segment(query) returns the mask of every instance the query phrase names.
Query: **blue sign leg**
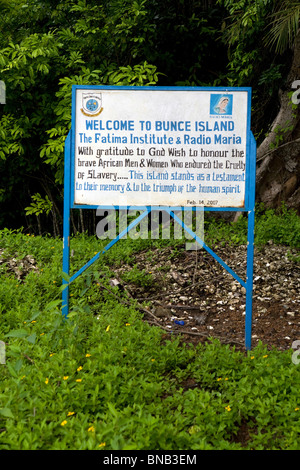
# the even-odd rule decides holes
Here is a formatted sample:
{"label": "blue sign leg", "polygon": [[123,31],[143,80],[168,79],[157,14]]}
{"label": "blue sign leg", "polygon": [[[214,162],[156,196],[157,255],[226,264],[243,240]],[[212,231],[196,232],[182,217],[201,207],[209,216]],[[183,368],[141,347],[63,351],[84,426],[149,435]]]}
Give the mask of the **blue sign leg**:
{"label": "blue sign leg", "polygon": [[101,254],[103,254],[107,251],[116,243],[135,226],[145,217],[149,214],[151,210],[150,209],[149,207],[145,207],[145,211],[141,214],[134,220],[114,239],[105,246],[103,250],[97,253],[93,258],[74,274],[73,274],[69,280],[69,283],[73,282],[73,281],[89,267],[99,258]]}
{"label": "blue sign leg", "polygon": [[249,205],[250,209],[248,213],[248,232],[247,241],[248,239],[247,251],[246,296],[246,307],[245,330],[245,345],[247,350],[251,350],[252,324],[252,307],[253,285],[253,274],[254,252],[254,236],[255,214],[255,191],[256,169],[256,142],[252,132],[250,132],[249,147],[249,186],[248,190],[249,196]]}
{"label": "blue sign leg", "polygon": [[254,230],[255,216],[255,212],[254,208],[248,212],[248,235],[247,258],[247,262],[246,285],[246,307],[245,330],[245,345],[247,350],[251,350],[252,324],[252,306],[253,284],[253,274],[254,252]]}
{"label": "blue sign leg", "polygon": [[63,272],[66,276],[66,278],[63,278],[63,284],[65,287],[62,293],[62,313],[64,318],[67,318],[69,310],[69,284],[68,277],[69,279],[70,261],[70,181],[70,146],[71,137],[69,132],[65,144],[65,155],[64,178],[64,204],[63,227]]}
{"label": "blue sign leg", "polygon": [[69,310],[69,283],[67,279],[69,276],[69,270],[70,260],[69,262],[70,248],[69,244],[70,242],[69,231],[70,227],[69,220],[69,216],[64,210],[64,223],[63,246],[63,272],[66,276],[66,278],[63,278],[63,283],[64,289],[62,292],[62,313],[63,317],[67,318]]}

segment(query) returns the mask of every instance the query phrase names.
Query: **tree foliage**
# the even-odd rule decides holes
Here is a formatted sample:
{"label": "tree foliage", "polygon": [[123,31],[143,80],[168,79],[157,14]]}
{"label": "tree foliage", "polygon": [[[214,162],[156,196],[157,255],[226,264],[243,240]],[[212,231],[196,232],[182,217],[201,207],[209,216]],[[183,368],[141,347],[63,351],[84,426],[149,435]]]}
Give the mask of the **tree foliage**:
{"label": "tree foliage", "polygon": [[[138,85],[148,85],[253,86],[254,92],[253,109],[255,134],[258,138],[262,137],[276,111],[276,96],[288,70],[290,52],[282,53],[291,43],[297,27],[296,2],[285,0],[283,4],[286,39],[280,33],[283,23],[278,13],[279,2],[275,0],[196,0],[115,0],[99,2],[92,0],[12,0],[0,0],[1,13],[0,24],[0,79],[6,83],[6,104],[0,106],[0,203],[1,209],[0,226],[15,226],[35,224],[34,217],[24,210],[32,204],[34,194],[39,194],[40,207],[50,207],[48,201],[52,203],[51,209],[53,228],[45,213],[45,228],[59,234],[62,209],[63,157],[64,141],[71,125],[71,84]],[[273,55],[266,48],[266,41],[269,46],[276,45]]]}

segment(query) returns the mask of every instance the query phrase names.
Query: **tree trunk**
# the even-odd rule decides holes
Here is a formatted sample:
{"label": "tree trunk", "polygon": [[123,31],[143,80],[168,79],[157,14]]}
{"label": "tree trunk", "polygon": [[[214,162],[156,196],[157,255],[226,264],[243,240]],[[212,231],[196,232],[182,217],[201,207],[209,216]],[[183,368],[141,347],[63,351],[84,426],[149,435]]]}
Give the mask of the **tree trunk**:
{"label": "tree trunk", "polygon": [[278,207],[284,200],[287,206],[300,211],[300,104],[292,106],[291,97],[293,82],[300,79],[300,33],[298,33],[294,45],[294,53],[290,71],[286,83],[285,89],[280,91],[280,110],[272,125],[269,133],[257,150],[256,194],[256,200],[259,202],[264,202],[266,207]]}

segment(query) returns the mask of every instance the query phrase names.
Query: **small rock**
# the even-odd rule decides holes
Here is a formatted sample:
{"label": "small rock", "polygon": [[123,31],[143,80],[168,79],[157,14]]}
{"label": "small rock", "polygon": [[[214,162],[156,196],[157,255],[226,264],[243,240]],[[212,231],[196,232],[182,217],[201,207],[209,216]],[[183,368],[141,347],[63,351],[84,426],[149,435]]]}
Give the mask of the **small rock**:
{"label": "small rock", "polygon": [[159,306],[155,309],[155,315],[158,317],[164,317],[169,316],[171,315],[171,311],[170,309]]}
{"label": "small rock", "polygon": [[109,283],[111,287],[120,287],[120,282],[116,279],[110,279]]}
{"label": "small rock", "polygon": [[194,317],[196,323],[200,325],[203,325],[205,322],[207,315],[205,314],[199,314]]}

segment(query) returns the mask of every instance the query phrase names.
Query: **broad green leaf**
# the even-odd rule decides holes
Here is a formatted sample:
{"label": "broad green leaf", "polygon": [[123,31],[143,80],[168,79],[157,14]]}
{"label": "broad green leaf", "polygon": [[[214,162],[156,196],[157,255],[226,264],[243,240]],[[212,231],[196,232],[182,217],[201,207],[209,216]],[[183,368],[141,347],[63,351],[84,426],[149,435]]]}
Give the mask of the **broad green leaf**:
{"label": "broad green leaf", "polygon": [[36,338],[36,333],[34,333],[30,335],[26,338],[27,341],[33,344],[35,344]]}
{"label": "broad green leaf", "polygon": [[0,415],[1,415],[8,418],[14,418],[14,416],[12,412],[9,408],[3,408],[1,409],[0,410]]}
{"label": "broad green leaf", "polygon": [[6,365],[11,375],[16,378],[18,377],[18,375],[16,371],[13,366],[9,363],[6,364]]}
{"label": "broad green leaf", "polygon": [[16,329],[18,330],[14,330],[4,336],[9,337],[22,338],[28,335],[28,331],[24,329]]}

